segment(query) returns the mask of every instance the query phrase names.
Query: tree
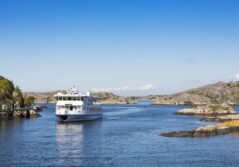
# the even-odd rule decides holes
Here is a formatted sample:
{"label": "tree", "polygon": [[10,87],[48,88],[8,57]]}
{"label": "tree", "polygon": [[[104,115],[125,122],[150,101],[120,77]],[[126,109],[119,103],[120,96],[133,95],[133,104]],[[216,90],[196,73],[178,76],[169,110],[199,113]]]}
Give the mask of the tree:
{"label": "tree", "polygon": [[16,106],[21,108],[24,107],[24,100],[23,95],[21,90],[17,85],[13,93],[14,101],[14,102]]}
{"label": "tree", "polygon": [[33,105],[35,100],[35,97],[31,96],[25,96],[24,99],[24,103],[26,107],[29,107]]}
{"label": "tree", "polygon": [[5,77],[0,76],[0,108],[3,105],[8,105],[6,106],[11,107],[13,103],[13,92],[15,88],[13,84],[10,80],[3,78]]}
{"label": "tree", "polygon": [[2,77],[0,77],[0,98],[4,100],[5,99],[11,99],[12,97],[13,92],[15,88],[14,87],[13,83],[10,81]]}

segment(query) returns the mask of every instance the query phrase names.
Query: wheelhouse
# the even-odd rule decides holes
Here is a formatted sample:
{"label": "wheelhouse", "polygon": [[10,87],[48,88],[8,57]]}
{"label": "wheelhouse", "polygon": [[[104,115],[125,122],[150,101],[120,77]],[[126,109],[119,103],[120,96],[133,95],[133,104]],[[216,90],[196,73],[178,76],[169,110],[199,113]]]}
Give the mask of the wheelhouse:
{"label": "wheelhouse", "polygon": [[83,101],[83,97],[69,96],[57,96],[55,97],[56,101]]}

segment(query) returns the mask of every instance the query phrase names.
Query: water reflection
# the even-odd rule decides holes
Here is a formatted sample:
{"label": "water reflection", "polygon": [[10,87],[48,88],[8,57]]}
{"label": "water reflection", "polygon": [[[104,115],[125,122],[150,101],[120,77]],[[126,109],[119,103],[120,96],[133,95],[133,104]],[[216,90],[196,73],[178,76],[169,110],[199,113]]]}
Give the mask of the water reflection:
{"label": "water reflection", "polygon": [[4,120],[1,120],[0,123],[0,133],[1,131],[0,136],[2,138],[4,138],[5,134],[3,133],[10,134],[13,132],[17,133],[21,128],[22,130],[23,124],[22,125],[23,120],[21,119],[8,119]]}
{"label": "water reflection", "polygon": [[5,130],[12,127],[13,126],[20,124],[21,124],[22,120],[23,119],[13,119],[9,120],[11,119],[7,119],[5,120],[1,120],[0,123],[0,128],[1,130]]}
{"label": "water reflection", "polygon": [[234,137],[235,137],[239,138],[239,132],[233,132],[228,135],[230,135]]}
{"label": "water reflection", "polygon": [[[82,160],[85,156],[85,151],[83,151],[88,149],[89,148],[85,148],[88,144],[86,143],[90,142],[86,139],[90,137],[89,135],[95,135],[94,131],[95,132],[96,132],[100,130],[101,121],[91,121],[93,122],[73,123],[57,123],[56,126],[56,137],[57,151],[56,149],[59,158],[57,164],[69,164],[67,165],[75,164],[82,165]],[[89,134],[90,131],[93,134]]]}

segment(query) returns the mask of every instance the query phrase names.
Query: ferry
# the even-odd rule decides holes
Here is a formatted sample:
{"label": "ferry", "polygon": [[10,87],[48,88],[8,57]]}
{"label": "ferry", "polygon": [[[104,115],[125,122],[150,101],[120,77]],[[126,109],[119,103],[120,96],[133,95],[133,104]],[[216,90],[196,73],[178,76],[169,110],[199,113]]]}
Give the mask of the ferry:
{"label": "ferry", "polygon": [[101,105],[97,101],[98,99],[92,96],[91,96],[90,92],[85,93],[87,94],[82,94],[75,88],[71,88],[65,93],[57,93],[55,96],[57,102],[56,105],[56,112],[55,114],[58,120],[58,121],[62,122],[83,121],[87,121],[94,120],[102,118],[102,109]]}

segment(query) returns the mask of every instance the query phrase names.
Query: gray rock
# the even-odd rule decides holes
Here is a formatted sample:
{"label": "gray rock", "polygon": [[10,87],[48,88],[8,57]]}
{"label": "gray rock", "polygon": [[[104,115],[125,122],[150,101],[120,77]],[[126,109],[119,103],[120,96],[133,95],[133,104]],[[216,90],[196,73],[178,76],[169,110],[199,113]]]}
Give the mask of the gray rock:
{"label": "gray rock", "polygon": [[222,135],[234,132],[239,130],[239,126],[222,126],[208,125],[210,126],[206,126],[198,128],[194,130],[188,131],[183,131],[173,132],[165,133],[161,133],[161,136],[168,137],[206,137],[213,136]]}
{"label": "gray rock", "polygon": [[239,120],[239,115],[237,114],[233,114],[231,115],[216,116],[214,116],[204,117],[200,119],[200,121],[209,122],[222,122],[235,120]]}
{"label": "gray rock", "polygon": [[232,114],[236,114],[235,110],[229,105],[225,104],[220,104],[222,105],[216,104],[209,104],[211,105],[199,106],[191,108],[183,109],[176,112],[176,114],[185,115],[223,115]]}

